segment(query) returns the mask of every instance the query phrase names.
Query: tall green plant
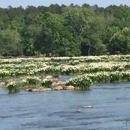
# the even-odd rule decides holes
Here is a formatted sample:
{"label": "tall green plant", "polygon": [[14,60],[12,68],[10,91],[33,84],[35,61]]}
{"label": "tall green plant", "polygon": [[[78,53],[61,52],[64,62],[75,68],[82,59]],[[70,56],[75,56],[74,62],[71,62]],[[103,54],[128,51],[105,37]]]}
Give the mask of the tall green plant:
{"label": "tall green plant", "polygon": [[8,83],[7,84],[6,86],[9,91],[9,93],[15,93],[20,91],[20,90],[17,84],[13,81]]}
{"label": "tall green plant", "polygon": [[73,78],[71,79],[66,82],[66,85],[72,85],[76,88],[74,89],[88,90],[89,90],[91,85],[92,85],[92,81],[89,77],[85,76],[81,76],[83,77],[79,77]]}

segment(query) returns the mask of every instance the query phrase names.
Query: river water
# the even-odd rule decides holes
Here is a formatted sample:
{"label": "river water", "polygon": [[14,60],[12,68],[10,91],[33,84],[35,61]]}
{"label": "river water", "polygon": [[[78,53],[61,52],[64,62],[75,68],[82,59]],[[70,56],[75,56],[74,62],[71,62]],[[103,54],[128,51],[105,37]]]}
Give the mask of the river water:
{"label": "river water", "polygon": [[[16,94],[8,94],[7,90],[0,88],[0,130],[129,130],[130,128],[130,112],[129,114],[130,108],[130,83],[125,83],[101,84],[95,84],[92,86],[90,91],[59,91],[37,92],[29,92],[21,91]],[[83,106],[87,106],[92,104],[93,108],[83,108]],[[76,112],[79,108],[82,112]]]}

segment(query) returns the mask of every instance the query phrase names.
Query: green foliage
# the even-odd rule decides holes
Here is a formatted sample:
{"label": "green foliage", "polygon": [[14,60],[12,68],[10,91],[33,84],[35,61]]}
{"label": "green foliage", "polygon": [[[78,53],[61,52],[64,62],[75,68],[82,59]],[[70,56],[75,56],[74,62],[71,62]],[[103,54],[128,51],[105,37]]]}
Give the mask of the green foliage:
{"label": "green foliage", "polygon": [[51,84],[52,86],[52,81],[47,79],[43,79],[41,82],[42,86],[46,88],[51,88],[52,87]]}
{"label": "green foliage", "polygon": [[59,78],[60,77],[59,74],[53,74],[52,77],[55,78]]}
{"label": "green foliage", "polygon": [[66,84],[67,85],[72,85],[76,88],[74,89],[88,90],[89,90],[91,85],[92,85],[92,81],[89,77],[85,76],[84,76],[77,78],[78,77],[74,78],[73,78],[67,81]]}
{"label": "green foliage", "polygon": [[39,78],[34,76],[34,77],[29,76],[27,77],[22,81],[26,84],[31,85],[38,85],[39,81]]}
{"label": "green foliage", "polygon": [[14,30],[7,29],[5,30],[1,30],[0,35],[0,47],[1,45],[0,49],[0,53],[3,55],[18,55],[22,54],[22,50],[21,39],[20,33],[19,35],[18,31]]}
{"label": "green foliage", "polygon": [[6,86],[9,91],[9,93],[15,93],[20,91],[20,90],[17,84],[13,81],[8,83],[7,82]]}
{"label": "green foliage", "polygon": [[116,32],[115,33],[113,37],[111,37],[110,42],[108,45],[108,48],[112,54],[113,53],[119,51],[120,53],[127,54],[130,52],[130,36],[129,38],[130,34],[130,28],[126,27],[124,28],[122,28],[124,29]]}
{"label": "green foliage", "polygon": [[67,81],[66,80],[66,85],[72,85],[76,88],[84,90],[89,89],[90,89],[91,85],[94,83],[102,83],[117,82],[126,81],[130,81],[130,74],[126,72],[122,72],[116,71],[114,72],[103,72],[93,73],[87,74],[84,76],[73,78]]}
{"label": "green foliage", "polygon": [[68,56],[73,57],[71,56],[90,55],[101,55],[105,53],[110,52],[110,54],[114,54],[117,52],[124,54],[130,53],[130,37],[129,39],[130,33],[130,16],[129,18],[130,7],[121,5],[119,6],[111,5],[105,8],[99,7],[97,5],[91,6],[87,4],[80,6],[72,4],[68,6],[62,4],[61,6],[57,4],[52,4],[48,7],[42,6],[37,7],[29,6],[25,9],[22,6],[14,8],[10,6],[4,9],[0,7],[0,55],[16,56],[23,55],[31,56],[43,54],[46,54],[46,56]]}

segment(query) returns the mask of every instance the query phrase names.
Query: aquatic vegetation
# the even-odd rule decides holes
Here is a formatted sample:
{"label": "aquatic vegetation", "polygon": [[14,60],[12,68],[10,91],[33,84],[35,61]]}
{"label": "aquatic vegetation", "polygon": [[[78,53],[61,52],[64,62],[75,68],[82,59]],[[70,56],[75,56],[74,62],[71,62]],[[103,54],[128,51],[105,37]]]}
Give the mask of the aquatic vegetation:
{"label": "aquatic vegetation", "polygon": [[114,72],[102,72],[94,73],[86,74],[86,76],[87,76],[91,79],[93,83],[102,83],[117,82],[126,81],[130,81],[130,73],[128,72],[124,72],[116,71]]}
{"label": "aquatic vegetation", "polygon": [[90,89],[91,85],[95,83],[102,83],[117,82],[126,81],[130,81],[130,73],[128,72],[122,72],[116,71],[114,72],[103,72],[93,73],[87,74],[83,76],[70,79],[71,80],[66,81],[66,85],[72,85],[77,88],[84,90],[85,89]]}
{"label": "aquatic vegetation", "polygon": [[41,85],[46,88],[51,88],[52,86],[52,80],[48,79],[44,79],[41,81]]}
{"label": "aquatic vegetation", "polygon": [[90,86],[94,83],[102,83],[113,82],[130,81],[130,73],[129,75],[130,64],[129,59],[130,61],[130,55],[112,55],[106,56],[108,55],[105,55],[101,56],[91,56],[71,57],[56,57],[30,58],[26,58],[6,59],[0,59],[0,77],[1,81],[8,79],[19,78],[24,79],[16,86],[23,86],[20,88],[25,88],[23,87],[28,86],[37,87],[41,85],[44,87],[51,87],[52,81],[50,80],[45,79],[41,79],[47,74],[51,75],[53,79],[54,78],[59,78],[59,75],[79,75],[82,77],[77,77],[66,81],[66,85],[71,85],[75,87],[75,89],[81,89],[83,90],[90,89]]}
{"label": "aquatic vegetation", "polygon": [[6,86],[9,91],[9,93],[15,93],[20,91],[20,90],[17,84],[15,83],[17,82],[12,81],[8,83],[7,82]]}
{"label": "aquatic vegetation", "polygon": [[72,85],[76,88],[74,89],[88,90],[89,90],[91,85],[92,85],[92,81],[89,77],[85,76],[80,77],[72,78],[66,82],[66,85]]}
{"label": "aquatic vegetation", "polygon": [[40,81],[38,77],[34,76],[32,76],[34,77],[28,76],[24,79],[25,81],[23,82],[27,81],[25,82],[28,83],[30,85],[37,85],[39,82]]}
{"label": "aquatic vegetation", "polygon": [[59,78],[60,77],[59,74],[54,74],[53,73],[52,78]]}

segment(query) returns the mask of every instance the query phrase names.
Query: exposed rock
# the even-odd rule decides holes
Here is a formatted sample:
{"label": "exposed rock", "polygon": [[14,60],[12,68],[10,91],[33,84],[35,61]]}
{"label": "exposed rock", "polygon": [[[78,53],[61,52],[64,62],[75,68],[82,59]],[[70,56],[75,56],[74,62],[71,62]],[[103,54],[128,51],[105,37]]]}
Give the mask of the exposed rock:
{"label": "exposed rock", "polygon": [[51,91],[53,89],[49,88],[44,88],[44,91]]}
{"label": "exposed rock", "polygon": [[6,88],[5,83],[6,82],[0,82],[0,88]]}
{"label": "exposed rock", "polygon": [[42,92],[45,91],[43,87],[39,87],[38,90],[38,92]]}
{"label": "exposed rock", "polygon": [[65,85],[65,82],[60,81],[56,82],[60,85]]}
{"label": "exposed rock", "polygon": [[70,85],[68,86],[64,86],[63,89],[66,90],[74,90],[74,86]]}
{"label": "exposed rock", "polygon": [[63,90],[63,87],[61,86],[58,86],[54,87],[54,90]]}
{"label": "exposed rock", "polygon": [[39,92],[39,89],[32,89],[32,92]]}
{"label": "exposed rock", "polygon": [[51,79],[54,78],[50,75],[48,75],[44,78],[47,79]]}
{"label": "exposed rock", "polygon": [[59,81],[58,82],[54,82],[53,81],[52,86],[57,87],[55,86],[60,86],[64,87],[65,86],[65,82]]}
{"label": "exposed rock", "polygon": [[9,82],[13,82],[15,80],[11,79],[9,79],[7,80],[8,84]]}
{"label": "exposed rock", "polygon": [[56,87],[58,85],[56,84],[58,83],[54,82],[53,81],[52,86]]}

